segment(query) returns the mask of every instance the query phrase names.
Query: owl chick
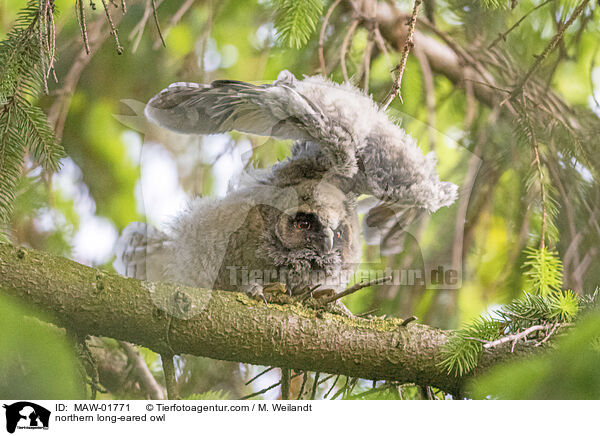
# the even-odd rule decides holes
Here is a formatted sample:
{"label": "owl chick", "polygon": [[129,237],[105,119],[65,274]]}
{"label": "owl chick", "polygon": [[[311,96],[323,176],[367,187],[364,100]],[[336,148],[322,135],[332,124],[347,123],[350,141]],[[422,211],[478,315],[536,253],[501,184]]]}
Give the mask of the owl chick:
{"label": "owl chick", "polygon": [[201,134],[221,133],[235,130],[246,133],[293,140],[292,153],[288,159],[267,169],[255,170],[242,179],[238,187],[220,199],[199,198],[193,201],[163,232],[145,224],[133,223],[125,229],[117,244],[115,267],[119,273],[139,279],[174,282],[192,286],[233,291],[259,291],[269,282],[283,282],[291,293],[298,293],[309,287],[324,285],[339,291],[345,288],[350,274],[360,261],[360,244],[356,197],[366,194],[378,200],[366,216],[367,227],[379,231],[378,241],[384,245],[405,228],[408,221],[418,213],[431,212],[450,204],[456,199],[456,185],[440,181],[436,172],[434,153],[423,155],[413,139],[391,121],[369,97],[351,85],[339,85],[318,76],[297,80],[289,71],[283,71],[272,84],[257,85],[227,80],[216,81],[208,85],[176,82],[152,98],[145,109],[146,118],[158,125],[180,133]]}

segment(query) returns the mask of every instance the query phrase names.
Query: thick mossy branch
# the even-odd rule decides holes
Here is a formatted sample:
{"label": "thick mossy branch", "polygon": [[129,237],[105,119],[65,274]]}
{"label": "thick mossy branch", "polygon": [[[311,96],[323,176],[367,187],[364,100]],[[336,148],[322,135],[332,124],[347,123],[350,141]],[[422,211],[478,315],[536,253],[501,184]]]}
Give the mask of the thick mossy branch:
{"label": "thick mossy branch", "polygon": [[[213,291],[159,283],[148,283],[111,274],[42,252],[17,248],[0,243],[0,289],[5,293],[33,305],[49,314],[55,323],[81,334],[111,337],[142,345],[160,353],[171,354],[191,354],[219,359],[326,373],[334,373],[374,380],[388,380],[434,386],[451,393],[459,393],[464,379],[448,373],[441,365],[441,348],[447,341],[450,332],[414,323],[404,326],[401,319],[373,320],[345,317],[295,304],[269,306],[237,293]],[[483,354],[476,372],[480,372],[506,357],[527,354],[534,351],[534,347],[522,347],[511,354],[504,346]],[[170,315],[158,307],[169,308]]]}

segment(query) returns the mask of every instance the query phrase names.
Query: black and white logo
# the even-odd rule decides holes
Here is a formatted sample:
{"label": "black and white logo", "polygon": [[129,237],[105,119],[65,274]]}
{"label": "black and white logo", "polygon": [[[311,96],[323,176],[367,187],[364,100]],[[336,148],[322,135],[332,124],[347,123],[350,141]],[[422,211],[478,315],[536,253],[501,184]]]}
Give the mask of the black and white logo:
{"label": "black and white logo", "polygon": [[14,433],[16,429],[48,429],[50,416],[51,412],[43,407],[31,402],[22,401],[7,405],[2,406],[6,409],[6,428],[9,433]]}

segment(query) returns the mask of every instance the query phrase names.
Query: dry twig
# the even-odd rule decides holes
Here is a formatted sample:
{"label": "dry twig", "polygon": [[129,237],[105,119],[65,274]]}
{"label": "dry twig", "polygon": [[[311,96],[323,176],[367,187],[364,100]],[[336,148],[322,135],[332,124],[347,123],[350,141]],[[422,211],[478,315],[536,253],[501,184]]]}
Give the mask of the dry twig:
{"label": "dry twig", "polygon": [[[163,33],[164,37],[166,38],[173,27],[177,25],[182,18],[194,3],[197,0],[186,0],[180,7],[171,17],[168,24]],[[155,49],[157,49],[161,43],[162,40],[156,40],[153,47]]]}
{"label": "dry twig", "polygon": [[397,76],[389,96],[383,107],[384,110],[388,108],[391,103],[396,96],[403,102],[401,94],[401,83],[410,50],[414,44],[413,41],[418,11],[423,0],[415,0],[412,14],[407,24],[409,29],[407,37],[404,44],[402,57],[400,62],[396,68],[397,72]]}
{"label": "dry twig", "polygon": [[328,304],[341,298],[356,292],[364,288],[375,285],[387,282],[392,280],[391,276],[376,279],[366,282],[361,282],[354,285],[344,291],[334,295],[322,301],[324,304]]}
{"label": "dry twig", "polygon": [[254,377],[249,380],[245,383],[246,386],[250,384],[259,378],[263,375],[269,372],[275,368],[276,367],[271,366],[266,369],[258,374]]}
{"label": "dry twig", "polygon": [[[105,27],[104,21],[100,19],[91,23],[89,31],[85,29],[85,44],[73,61],[69,70],[62,80],[63,85],[57,93],[57,95],[48,111],[48,120],[54,129],[57,140],[61,140],[72,97],[74,93],[79,79],[84,69],[92,59],[94,54],[104,42],[108,36],[108,33],[104,31]],[[88,37],[91,42],[91,47],[88,43]]]}
{"label": "dry twig", "polygon": [[[240,400],[246,400],[263,394],[267,392],[280,385],[281,384],[281,380],[273,384],[268,387],[240,398]],[[298,372],[293,375],[290,379],[291,380],[303,374],[303,372]]]}
{"label": "dry twig", "polygon": [[340,58],[343,75],[346,82],[349,82],[349,78],[347,69],[346,64],[346,55],[353,35],[360,21],[358,18],[354,18],[351,23],[346,33],[341,47],[341,51]]}
{"label": "dry twig", "polygon": [[324,55],[324,41],[326,29],[330,18],[334,10],[339,4],[342,0],[336,0],[328,9],[323,21],[320,32],[318,54],[319,52],[319,57],[321,72],[322,76],[326,76],[327,74]]}
{"label": "dry twig", "polygon": [[163,37],[158,19],[157,12],[157,6],[155,0],[152,0],[152,5],[153,15],[158,34],[163,47],[166,47],[166,45]]}
{"label": "dry twig", "polygon": [[111,32],[114,38],[116,46],[117,52],[120,56],[122,54],[124,49],[123,48],[120,43],[118,35],[118,31],[116,28],[106,2],[106,0],[102,0],[103,5],[108,22],[110,26]]}
{"label": "dry twig", "polygon": [[85,10],[83,4],[83,0],[76,0],[77,16],[78,19],[83,41],[86,54],[89,54],[90,50],[89,46],[87,30],[85,14]]}
{"label": "dry twig", "polygon": [[[550,335],[562,324],[556,322],[555,324],[543,325],[535,325],[528,328],[520,332],[502,337],[496,340],[492,341],[479,340],[484,343],[484,349],[488,349],[493,348],[508,342],[514,342],[510,352],[513,352],[515,346],[518,341],[522,339],[526,339],[528,335],[537,331],[548,331],[552,332],[544,339],[544,343]],[[538,346],[542,343],[539,343],[535,346]]]}

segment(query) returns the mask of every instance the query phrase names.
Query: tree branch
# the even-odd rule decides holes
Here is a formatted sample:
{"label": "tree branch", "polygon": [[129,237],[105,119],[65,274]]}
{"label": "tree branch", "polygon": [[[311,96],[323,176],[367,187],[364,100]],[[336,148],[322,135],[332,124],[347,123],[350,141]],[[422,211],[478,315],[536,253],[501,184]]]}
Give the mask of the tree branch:
{"label": "tree branch", "polygon": [[[374,380],[388,380],[436,387],[454,394],[460,393],[464,379],[448,374],[440,365],[440,349],[447,342],[449,332],[414,323],[403,326],[400,319],[371,319],[349,318],[309,308],[298,303],[267,306],[240,293],[207,290],[160,283],[148,283],[111,274],[42,252],[0,244],[0,290],[48,313],[56,324],[80,334],[106,336],[145,346],[159,353],[188,354],[225,360],[335,374]],[[506,358],[530,354],[539,349],[525,344],[513,353],[501,346],[487,352],[481,358],[477,373]],[[158,309],[171,305],[171,315]]]}
{"label": "tree branch", "polygon": [[162,389],[150,371],[143,358],[135,347],[124,341],[119,341],[119,344],[125,352],[132,368],[136,378],[137,378],[150,399],[161,400],[165,397]]}

